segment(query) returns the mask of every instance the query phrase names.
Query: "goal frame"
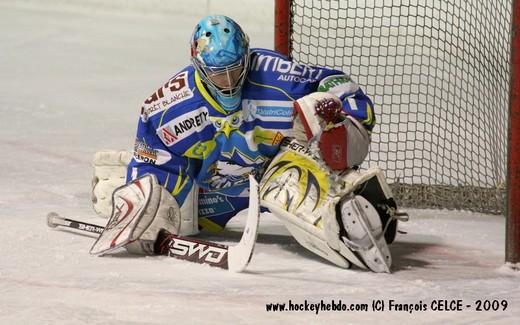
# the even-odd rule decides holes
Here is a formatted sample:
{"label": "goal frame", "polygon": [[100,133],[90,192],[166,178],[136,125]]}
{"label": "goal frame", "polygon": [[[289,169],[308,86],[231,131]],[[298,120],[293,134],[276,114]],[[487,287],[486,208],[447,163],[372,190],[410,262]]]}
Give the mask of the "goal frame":
{"label": "goal frame", "polygon": [[512,22],[511,31],[512,35],[511,44],[511,60],[510,92],[509,115],[508,148],[507,189],[506,215],[507,219],[506,226],[506,261],[513,263],[520,263],[520,32],[520,1],[513,0],[512,9]]}
{"label": "goal frame", "polygon": [[[508,143],[506,183],[507,184],[506,195],[505,213],[506,217],[505,256],[505,261],[511,263],[520,263],[520,1],[516,0],[512,0],[511,41],[511,54],[510,63],[511,67],[510,84],[509,110]],[[275,50],[290,57],[291,53],[291,0],[275,0],[274,43]]]}

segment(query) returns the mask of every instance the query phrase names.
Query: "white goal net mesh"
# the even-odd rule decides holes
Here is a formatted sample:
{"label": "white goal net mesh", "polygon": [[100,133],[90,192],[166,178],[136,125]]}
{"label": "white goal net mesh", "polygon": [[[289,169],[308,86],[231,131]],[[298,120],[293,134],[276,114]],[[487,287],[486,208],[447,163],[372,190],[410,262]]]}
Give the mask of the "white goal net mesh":
{"label": "white goal net mesh", "polygon": [[511,0],[363,0],[341,1],[297,0],[291,4],[291,56],[295,61],[339,68],[351,75],[374,101],[377,121],[372,137],[371,153],[364,166],[377,165],[383,168],[401,205],[420,208],[464,209],[492,213],[504,213],[510,68]]}

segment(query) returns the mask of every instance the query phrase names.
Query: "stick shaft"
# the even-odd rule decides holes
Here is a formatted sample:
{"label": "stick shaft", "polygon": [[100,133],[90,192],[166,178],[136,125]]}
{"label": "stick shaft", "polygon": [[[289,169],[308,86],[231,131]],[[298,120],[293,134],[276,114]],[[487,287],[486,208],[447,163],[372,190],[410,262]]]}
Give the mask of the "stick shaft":
{"label": "stick shaft", "polygon": [[48,225],[53,228],[58,226],[70,228],[80,230],[91,233],[101,234],[105,227],[76,220],[61,217],[56,212],[52,212],[48,214],[47,219]]}

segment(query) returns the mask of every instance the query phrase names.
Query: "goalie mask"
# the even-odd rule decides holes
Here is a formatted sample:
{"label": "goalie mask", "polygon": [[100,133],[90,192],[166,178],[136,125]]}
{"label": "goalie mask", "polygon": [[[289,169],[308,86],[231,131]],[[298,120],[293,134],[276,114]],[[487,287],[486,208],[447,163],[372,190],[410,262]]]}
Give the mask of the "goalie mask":
{"label": "goalie mask", "polygon": [[232,112],[239,108],[241,100],[241,90],[247,73],[249,61],[249,42],[248,38],[237,23],[231,19],[225,16],[207,16],[198,23],[191,38],[191,60],[196,70],[212,95],[223,108],[228,112]]}

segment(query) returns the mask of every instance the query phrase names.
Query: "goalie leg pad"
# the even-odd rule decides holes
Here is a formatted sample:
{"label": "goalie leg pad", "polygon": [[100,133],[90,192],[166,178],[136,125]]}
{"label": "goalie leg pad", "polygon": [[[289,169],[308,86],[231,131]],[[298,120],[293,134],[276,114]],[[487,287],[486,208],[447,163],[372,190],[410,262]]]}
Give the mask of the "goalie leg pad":
{"label": "goalie leg pad", "polygon": [[297,241],[301,245],[310,251],[342,268],[350,268],[351,264],[349,260],[344,257],[341,253],[329,246],[327,237],[322,229],[306,222],[297,216],[292,214],[280,207],[276,203],[264,200],[263,200],[261,205],[267,208],[280,219],[289,232]]}
{"label": "goalie leg pad", "polygon": [[407,219],[398,216],[397,206],[390,188],[386,181],[383,171],[377,167],[373,167],[368,170],[350,173],[345,176],[346,181],[351,182],[356,189],[355,194],[363,197],[369,201],[375,208],[380,216],[381,222],[385,231],[385,238],[388,244],[391,244],[394,240],[397,234],[398,220],[406,221]]}
{"label": "goalie leg pad", "polygon": [[115,190],[113,194],[113,212],[103,232],[91,248],[90,253],[94,255],[102,255],[111,253],[121,247],[126,247],[130,253],[150,255],[154,253],[154,244],[161,228],[173,234],[179,234],[182,228],[182,221],[179,207],[174,197],[163,187],[159,185],[155,175],[147,174]]}
{"label": "goalie leg pad", "polygon": [[[364,175],[356,171],[339,174],[331,170],[305,146],[295,140],[283,143],[280,151],[270,163],[261,181],[260,192],[262,205],[266,207],[274,214],[281,219],[289,231],[301,245],[320,256],[341,267],[349,267],[351,263],[363,269],[370,269],[375,272],[388,272],[391,261],[389,250],[384,240],[382,226],[378,213],[364,197],[354,195],[355,191],[368,179],[374,176],[373,174]],[[374,262],[377,256],[384,263]],[[354,227],[352,222],[357,222],[359,226]],[[344,211],[347,217],[341,218]],[[341,201],[343,206],[337,206]]]}
{"label": "goalie leg pad", "polygon": [[284,140],[280,151],[271,162],[263,176],[260,186],[260,194],[262,205],[267,208],[283,222],[289,231],[301,245],[318,255],[343,268],[348,268],[352,262],[362,268],[366,268],[365,264],[340,241],[340,227],[336,219],[335,206],[344,193],[349,193],[352,189],[349,184],[338,181],[337,176],[304,145],[295,140]]}
{"label": "goalie leg pad", "polygon": [[108,218],[112,212],[112,195],[115,189],[125,184],[126,178],[127,166],[132,157],[132,153],[125,151],[103,150],[95,153],[92,163],[93,167],[93,176],[91,186],[91,199],[95,212],[102,217]]}
{"label": "goalie leg pad", "polygon": [[375,272],[385,272],[389,273],[392,261],[390,253],[383,234],[383,228],[379,214],[369,201],[361,196],[353,196],[355,197],[342,202],[338,206],[343,230],[342,239],[346,247],[355,252],[368,267],[371,270]]}

